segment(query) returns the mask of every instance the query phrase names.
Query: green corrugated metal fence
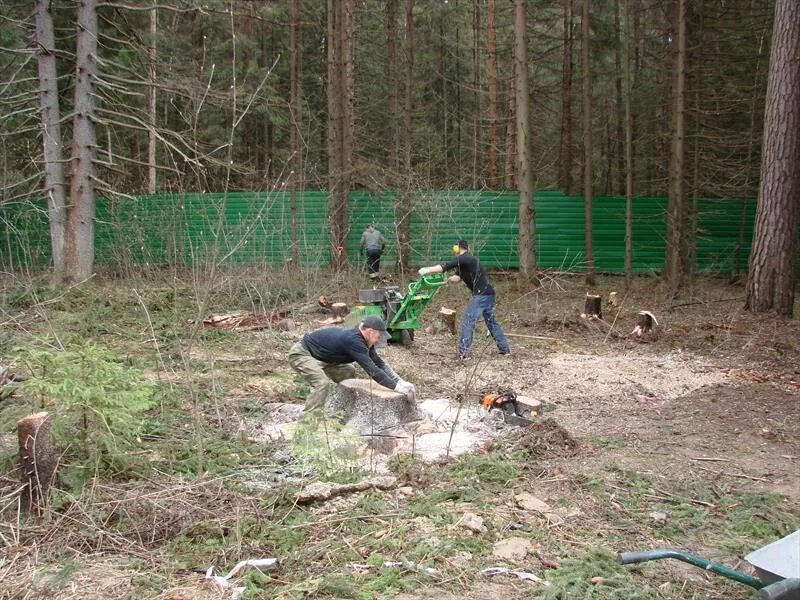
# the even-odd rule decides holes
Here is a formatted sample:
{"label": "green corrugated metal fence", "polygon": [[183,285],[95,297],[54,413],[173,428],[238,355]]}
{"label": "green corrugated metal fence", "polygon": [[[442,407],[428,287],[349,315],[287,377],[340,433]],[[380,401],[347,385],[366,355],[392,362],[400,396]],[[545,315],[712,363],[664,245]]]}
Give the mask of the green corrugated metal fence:
{"label": "green corrugated metal fence", "polygon": [[[223,264],[278,265],[291,258],[291,196],[289,192],[157,195],[111,201],[97,200],[96,266],[116,268],[121,265],[196,264],[214,260]],[[451,245],[460,237],[470,241],[483,263],[492,268],[518,268],[518,194],[514,192],[462,191],[415,191],[413,197],[411,262],[419,266],[449,257]],[[755,209],[755,199],[702,200],[698,200],[696,262],[700,271],[722,273],[747,269]],[[535,194],[537,263],[540,268],[578,271],[585,270],[583,197],[567,197],[557,191],[540,191]],[[0,260],[6,269],[47,266],[49,259],[49,237],[43,204],[8,203],[0,207]],[[636,273],[662,269],[665,249],[666,198],[634,198],[633,262]],[[596,269],[601,272],[624,271],[625,198],[596,196],[593,200],[593,235]],[[350,197],[350,227],[348,251],[351,262],[359,262],[358,249],[361,232],[372,221],[389,241],[382,264],[390,267],[396,260],[395,191],[378,196],[354,191]],[[330,262],[328,192],[308,191],[296,196],[299,256],[304,265],[326,265]]]}

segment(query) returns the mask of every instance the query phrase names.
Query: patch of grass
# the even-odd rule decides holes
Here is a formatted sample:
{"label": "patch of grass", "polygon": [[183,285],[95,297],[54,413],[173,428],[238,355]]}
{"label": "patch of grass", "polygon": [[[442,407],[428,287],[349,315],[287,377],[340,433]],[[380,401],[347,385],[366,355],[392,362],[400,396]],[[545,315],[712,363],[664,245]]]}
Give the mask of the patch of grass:
{"label": "patch of grass", "polygon": [[557,569],[549,571],[547,578],[552,584],[540,597],[549,600],[564,600],[577,598],[590,599],[639,600],[645,598],[663,598],[659,592],[640,582],[635,581],[630,570],[619,564],[616,555],[604,550],[596,550],[575,558],[565,558]]}
{"label": "patch of grass", "polygon": [[614,449],[618,449],[624,446],[623,441],[617,438],[605,436],[592,435],[587,438],[589,444],[594,447],[609,450]]}

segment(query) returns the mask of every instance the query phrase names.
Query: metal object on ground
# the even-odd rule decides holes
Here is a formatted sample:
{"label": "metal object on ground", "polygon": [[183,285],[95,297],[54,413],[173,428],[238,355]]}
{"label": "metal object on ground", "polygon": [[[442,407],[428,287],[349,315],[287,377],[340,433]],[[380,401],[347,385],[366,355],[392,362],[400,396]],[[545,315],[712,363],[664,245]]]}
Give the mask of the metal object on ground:
{"label": "metal object on ground", "polygon": [[532,416],[535,416],[532,412],[529,407],[518,401],[516,393],[510,390],[490,392],[483,395],[482,400],[482,408],[488,412],[499,410],[502,414],[504,422],[508,424],[523,427],[533,424]]}
{"label": "metal object on ground", "polygon": [[620,564],[631,564],[669,558],[674,558],[716,573],[759,590],[759,600],[800,600],[800,529],[779,540],[750,553],[745,558],[756,570],[757,578],[681,550],[673,549],[657,549],[645,551],[620,553],[619,558]]}
{"label": "metal object on ground", "polygon": [[355,325],[365,316],[371,314],[379,315],[385,320],[391,341],[409,345],[413,342],[414,331],[421,326],[419,319],[422,312],[441,286],[446,284],[445,274],[439,273],[424,276],[417,280],[411,282],[405,295],[401,291],[400,286],[388,286],[366,290],[359,290],[359,299],[360,305],[355,307],[344,322],[349,325]]}

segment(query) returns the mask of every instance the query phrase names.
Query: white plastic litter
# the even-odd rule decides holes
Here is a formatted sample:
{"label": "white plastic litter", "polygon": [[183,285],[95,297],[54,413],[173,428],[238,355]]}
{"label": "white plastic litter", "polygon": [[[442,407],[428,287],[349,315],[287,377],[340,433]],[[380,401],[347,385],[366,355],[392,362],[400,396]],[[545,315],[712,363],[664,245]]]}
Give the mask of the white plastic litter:
{"label": "white plastic litter", "polygon": [[523,580],[541,584],[545,586],[550,586],[551,583],[529,572],[509,569],[505,567],[494,566],[482,569],[480,573],[485,576],[502,575],[516,577]]}
{"label": "white plastic litter", "polygon": [[235,565],[226,576],[214,575],[214,566],[210,566],[207,570],[205,575],[205,579],[210,581],[218,587],[222,591],[231,590],[231,599],[235,600],[245,591],[245,587],[235,586],[229,580],[245,568],[271,569],[277,567],[279,563],[279,559],[275,558],[261,558],[241,561]]}

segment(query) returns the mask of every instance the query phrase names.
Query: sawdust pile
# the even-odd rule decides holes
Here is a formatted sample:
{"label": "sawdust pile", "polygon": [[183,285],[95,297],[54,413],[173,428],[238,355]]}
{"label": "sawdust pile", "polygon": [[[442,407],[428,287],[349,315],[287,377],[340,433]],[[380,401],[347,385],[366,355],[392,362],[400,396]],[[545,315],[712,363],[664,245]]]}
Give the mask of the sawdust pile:
{"label": "sawdust pile", "polygon": [[520,429],[518,433],[511,437],[511,443],[516,448],[523,448],[529,451],[532,455],[540,458],[551,457],[565,457],[578,455],[581,445],[563,428],[551,418],[538,419],[532,425]]}

